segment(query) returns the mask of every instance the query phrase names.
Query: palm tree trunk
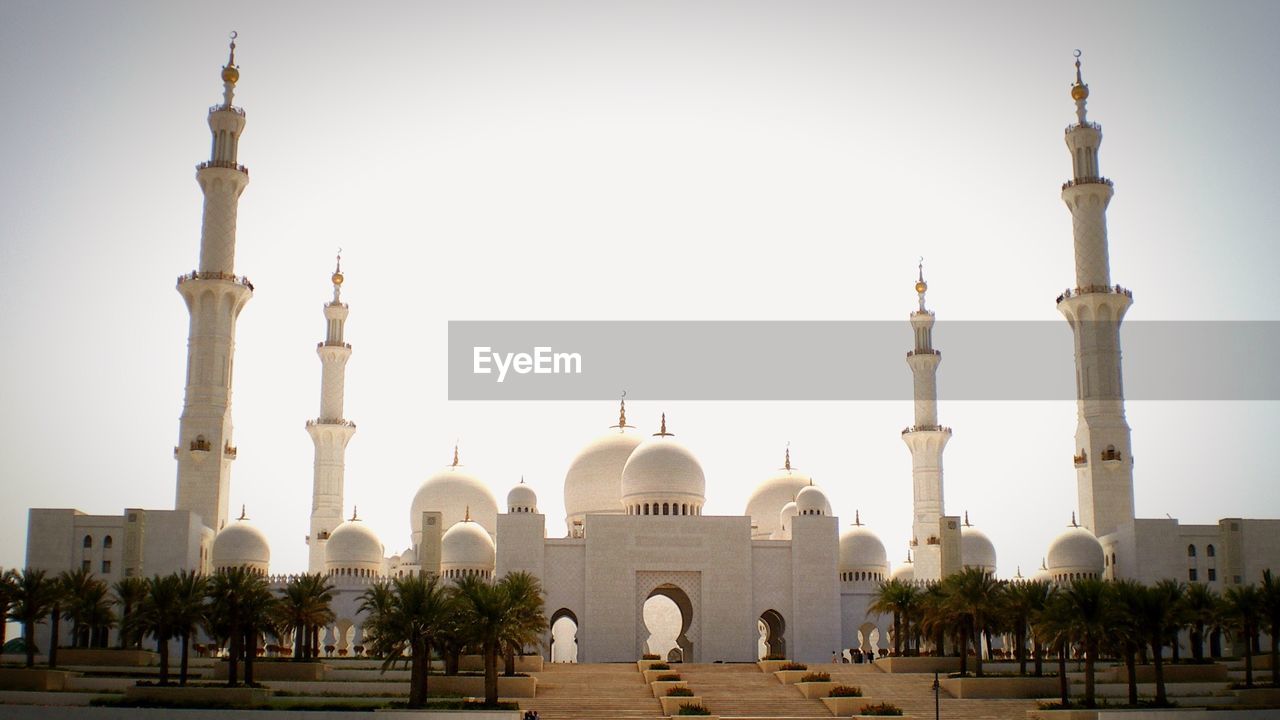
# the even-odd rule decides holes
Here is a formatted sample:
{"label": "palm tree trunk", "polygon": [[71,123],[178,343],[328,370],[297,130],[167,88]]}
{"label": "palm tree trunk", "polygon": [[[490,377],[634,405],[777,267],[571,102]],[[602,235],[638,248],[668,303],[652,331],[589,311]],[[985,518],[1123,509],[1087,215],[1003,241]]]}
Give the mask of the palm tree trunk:
{"label": "palm tree trunk", "polygon": [[1249,632],[1251,629],[1246,624],[1245,629],[1244,638],[1246,669],[1246,687],[1252,688],[1253,684],[1253,633]]}
{"label": "palm tree trunk", "polygon": [[242,652],[241,647],[242,637],[237,625],[233,624],[229,634],[228,669],[228,687],[235,687],[238,683],[239,660]]}
{"label": "palm tree trunk", "polygon": [[1097,653],[1097,641],[1086,641],[1085,672],[1085,703],[1087,707],[1094,707],[1096,699],[1095,670],[1095,657]]}
{"label": "palm tree trunk", "polygon": [[1177,664],[1180,660],[1180,631],[1176,630],[1172,634],[1171,640],[1172,648],[1172,663]]}
{"label": "palm tree trunk", "polygon": [[901,656],[901,614],[895,610],[893,619],[894,627],[894,656]]}
{"label": "palm tree trunk", "polygon": [[23,622],[23,637],[26,655],[26,668],[34,668],[35,657],[34,621],[28,620]]}
{"label": "palm tree trunk", "polygon": [[419,708],[423,706],[425,693],[425,682],[424,663],[428,661],[424,659],[423,642],[417,637],[411,639],[410,646],[410,690],[408,702],[408,708]]}
{"label": "palm tree trunk", "polygon": [[1019,675],[1024,676],[1027,674],[1026,637],[1026,624],[1022,623],[1017,629],[1015,635],[1015,641],[1017,644],[1017,658],[1019,662]]}
{"label": "palm tree trunk", "polygon": [[959,645],[960,657],[960,673],[963,677],[967,672],[967,656],[969,643],[968,636],[968,628],[967,623],[963,623],[960,632],[960,641]]}
{"label": "palm tree trunk", "polygon": [[485,680],[485,704],[490,707],[496,706],[498,699],[497,659],[498,651],[497,643],[488,641],[484,644]]}
{"label": "palm tree trunk", "polygon": [[504,653],[504,675],[509,677],[515,675],[516,661],[515,649],[512,647],[507,647]]}
{"label": "palm tree trunk", "polygon": [[1156,683],[1156,694],[1155,703],[1162,706],[1167,704],[1163,670],[1163,656],[1161,644],[1162,640],[1158,634],[1153,638],[1151,648],[1153,653],[1155,681]]}
{"label": "palm tree trunk", "polygon": [[318,659],[320,646],[319,637],[319,631],[320,629],[318,625],[311,626],[310,638],[310,642],[308,650],[308,655],[309,659]]}
{"label": "palm tree trunk", "polygon": [[1044,646],[1037,640],[1033,640],[1034,666],[1034,677],[1043,677],[1043,656]]}
{"label": "palm tree trunk", "polygon": [[977,625],[976,620],[973,629],[972,636],[975,652],[975,675],[982,678],[982,672],[983,654],[982,650],[983,632]]}
{"label": "palm tree trunk", "polygon": [[158,630],[156,639],[157,647],[157,651],[160,657],[160,667],[159,684],[163,686],[168,685],[169,673],[169,650],[167,633]]}
{"label": "palm tree trunk", "polygon": [[190,636],[191,634],[189,630],[183,632],[181,636],[180,651],[179,685],[184,687],[187,683],[188,675],[188,666]]}
{"label": "palm tree trunk", "polygon": [[1204,660],[1204,650],[1203,646],[1204,634],[1204,623],[1198,621],[1193,627],[1190,634],[1190,639],[1193,659],[1198,663]]}
{"label": "palm tree trunk", "polygon": [[1136,650],[1131,644],[1127,644],[1124,657],[1127,675],[1128,695],[1128,703],[1132,706],[1136,706],[1138,701],[1137,686],[1136,659]]}
{"label": "palm tree trunk", "polygon": [[1069,704],[1069,688],[1067,674],[1067,644],[1065,640],[1060,640],[1058,645],[1059,685],[1061,703],[1065,707]]}
{"label": "palm tree trunk", "polygon": [[54,668],[57,664],[57,652],[58,646],[61,611],[59,606],[55,605],[52,611],[50,624],[51,630],[48,653],[47,654],[47,664],[49,668]]}
{"label": "palm tree trunk", "polygon": [[257,630],[245,633],[245,652],[244,675],[245,684],[251,686],[254,682],[253,670],[257,647]]}

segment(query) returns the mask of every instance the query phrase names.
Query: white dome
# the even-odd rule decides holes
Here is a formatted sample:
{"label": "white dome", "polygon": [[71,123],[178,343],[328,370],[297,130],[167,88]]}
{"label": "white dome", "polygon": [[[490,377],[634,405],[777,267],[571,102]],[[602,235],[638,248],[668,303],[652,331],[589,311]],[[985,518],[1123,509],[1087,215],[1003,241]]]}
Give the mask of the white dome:
{"label": "white dome", "polygon": [[810,476],[791,469],[785,469],[778,474],[760,483],[753,491],[747,503],[745,514],[751,516],[753,528],[752,535],[755,539],[771,537],[778,528],[779,513],[783,506],[795,500],[798,493],[812,482]]}
{"label": "white dome", "polygon": [[778,539],[789,539],[791,530],[791,519],[798,515],[797,505],[793,500],[785,504],[779,512],[775,525],[775,529],[771,537]]}
{"label": "white dome", "polygon": [[643,442],[632,452],[623,469],[622,476],[622,501],[624,506],[656,501],[671,501],[677,503],[686,503],[700,507],[705,502],[705,477],[700,463],[688,449],[669,435],[656,435]]}
{"label": "white dome", "polygon": [[326,569],[330,573],[355,570],[365,574],[380,575],[382,571],[384,548],[375,532],[364,523],[355,518],[341,523],[331,534],[325,545]]}
{"label": "white dome", "polygon": [[1054,579],[1084,576],[1101,577],[1104,570],[1104,551],[1098,539],[1088,530],[1074,525],[1058,536],[1049,547],[1047,557],[1048,574]]}
{"label": "white dome", "polygon": [[422,483],[413,499],[411,507],[411,527],[417,543],[422,529],[422,511],[438,511],[442,513],[441,526],[447,528],[463,520],[469,509],[470,517],[492,535],[496,532],[497,502],[489,488],[475,476],[463,470],[461,466],[453,465],[440,470]]}
{"label": "white dome", "polygon": [[507,505],[509,513],[520,512],[526,512],[537,513],[537,498],[534,490],[522,480],[520,483],[512,487],[507,496]]}
{"label": "white dome", "polygon": [[492,537],[477,522],[464,520],[451,526],[443,535],[441,549],[441,570],[448,577],[456,575],[457,571],[475,571],[492,574],[496,564],[496,550]]}
{"label": "white dome", "polygon": [[269,545],[265,535],[243,516],[234,523],[224,527],[215,537],[211,552],[212,563],[215,570],[239,567],[245,567],[264,575],[268,573],[270,554]]}
{"label": "white dome", "polygon": [[994,573],[996,569],[996,553],[993,543],[982,531],[966,523],[961,530],[961,558],[963,567],[978,567]]}
{"label": "white dome", "polygon": [[888,565],[886,552],[882,542],[870,529],[862,525],[856,525],[842,533],[839,542],[839,571],[879,571],[884,572]]}
{"label": "white dome", "polygon": [[636,433],[611,432],[594,440],[581,450],[573,460],[566,474],[563,491],[566,521],[571,523],[575,519],[581,520],[586,514],[620,514],[624,511],[621,499],[622,473],[627,460],[643,439]]}
{"label": "white dome", "polygon": [[801,489],[794,498],[798,514],[803,515],[829,515],[829,503],[823,491],[815,485],[810,484]]}
{"label": "white dome", "polygon": [[907,561],[894,569],[890,575],[890,580],[898,580],[909,583],[914,582],[914,565],[912,561]]}
{"label": "white dome", "polygon": [[1032,576],[1032,581],[1038,581],[1051,582],[1053,578],[1051,573],[1047,568],[1042,566],[1035,571]]}

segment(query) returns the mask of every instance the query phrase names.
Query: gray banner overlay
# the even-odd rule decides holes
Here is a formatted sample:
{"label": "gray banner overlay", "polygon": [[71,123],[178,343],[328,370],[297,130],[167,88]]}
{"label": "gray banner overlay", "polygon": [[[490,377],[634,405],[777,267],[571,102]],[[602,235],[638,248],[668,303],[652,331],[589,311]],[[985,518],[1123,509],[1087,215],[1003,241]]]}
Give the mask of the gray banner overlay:
{"label": "gray banner overlay", "polygon": [[[914,343],[910,326],[900,321],[450,321],[448,331],[448,391],[450,400],[595,400],[627,395],[648,400],[766,401],[863,400],[911,400],[913,391],[912,376],[904,358]],[[1131,400],[1273,401],[1280,399],[1280,321],[1192,322],[1131,322],[1121,325],[1125,397]],[[1076,397],[1073,335],[1066,322],[939,321],[933,327],[933,346],[943,354],[937,377],[939,400],[1072,400]]]}

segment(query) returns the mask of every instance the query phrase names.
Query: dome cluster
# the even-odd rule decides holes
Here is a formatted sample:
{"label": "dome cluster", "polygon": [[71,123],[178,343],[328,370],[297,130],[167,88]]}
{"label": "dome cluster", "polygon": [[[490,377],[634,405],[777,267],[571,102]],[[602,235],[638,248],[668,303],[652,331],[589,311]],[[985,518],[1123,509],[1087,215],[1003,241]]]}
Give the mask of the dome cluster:
{"label": "dome cluster", "polygon": [[[757,539],[783,539],[790,536],[789,518],[799,514],[832,515],[832,509],[825,495],[813,483],[813,478],[791,467],[789,448],[785,454],[784,466],[779,472],[760,483],[753,491],[748,500],[745,512],[752,519],[752,538]],[[801,508],[800,495],[808,487],[814,488]]]}
{"label": "dome cluster", "polygon": [[462,469],[455,449],[454,460],[452,464],[434,474],[421,484],[411,504],[410,519],[414,544],[420,543],[422,534],[422,512],[440,511],[442,527],[449,528],[465,519],[469,507],[470,517],[491,535],[496,534],[498,507],[495,497],[486,484],[474,475]]}

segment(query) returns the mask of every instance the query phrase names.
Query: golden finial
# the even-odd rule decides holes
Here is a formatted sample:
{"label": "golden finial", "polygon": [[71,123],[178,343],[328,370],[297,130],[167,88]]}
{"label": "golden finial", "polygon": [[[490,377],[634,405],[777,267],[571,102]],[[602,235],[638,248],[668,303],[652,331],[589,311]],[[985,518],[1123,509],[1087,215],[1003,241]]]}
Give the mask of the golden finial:
{"label": "golden finial", "polygon": [[341,255],[342,249],[339,247],[336,259],[336,268],[331,278],[336,290],[336,286],[342,285],[344,278],[341,269]]}
{"label": "golden finial", "polygon": [[242,505],[242,511],[240,517],[237,519],[242,520],[247,520],[246,507],[243,503]]}
{"label": "golden finial", "polygon": [[468,506],[467,504],[465,513],[464,522],[470,522],[471,520],[469,508],[469,504]]}
{"label": "golden finial", "polygon": [[1078,102],[1082,102],[1088,98],[1089,94],[1088,86],[1083,83],[1080,58],[1083,53],[1077,48],[1074,52],[1076,73],[1076,79],[1071,89],[1071,97]]}
{"label": "golden finial", "polygon": [[923,257],[920,257],[918,264],[918,280],[915,286],[916,293],[923,295],[927,290],[927,284],[923,277]]}
{"label": "golden finial", "polygon": [[235,62],[234,54],[236,46],[236,39],[238,35],[237,31],[232,31],[229,36],[230,38],[230,53],[227,65],[223,67],[221,76],[224,82],[231,85],[235,85],[239,78],[239,72]]}
{"label": "golden finial", "polygon": [[455,443],[452,461],[450,468],[457,468],[460,464],[459,451],[458,447],[458,443],[456,440]]}
{"label": "golden finial", "polygon": [[1071,515],[1071,527],[1079,527],[1078,523],[1077,525],[1076,513],[1073,511]]}
{"label": "golden finial", "polygon": [[854,526],[861,526],[862,524],[860,520],[860,511],[856,509],[855,512],[855,519]]}
{"label": "golden finial", "polygon": [[520,484],[525,484],[525,477],[522,475],[520,479]]}
{"label": "golden finial", "polygon": [[971,527],[969,520],[969,517],[967,509],[964,513],[964,520],[963,525],[966,527]]}
{"label": "golden finial", "polygon": [[789,440],[786,445],[785,453],[784,470],[790,472],[792,468],[791,463],[789,448]]}
{"label": "golden finial", "polygon": [[658,437],[663,437],[674,436],[674,434],[668,432],[666,427],[665,414],[664,412],[661,417],[661,423],[659,432],[654,434],[653,436]]}
{"label": "golden finial", "polygon": [[618,424],[610,427],[619,429],[620,432],[625,432],[625,428],[634,427],[626,424],[625,401],[626,392],[625,389],[622,393],[620,404],[619,419]]}
{"label": "golden finial", "polygon": [[349,521],[358,521],[358,506],[353,505],[353,514]]}

